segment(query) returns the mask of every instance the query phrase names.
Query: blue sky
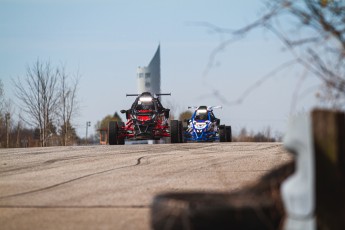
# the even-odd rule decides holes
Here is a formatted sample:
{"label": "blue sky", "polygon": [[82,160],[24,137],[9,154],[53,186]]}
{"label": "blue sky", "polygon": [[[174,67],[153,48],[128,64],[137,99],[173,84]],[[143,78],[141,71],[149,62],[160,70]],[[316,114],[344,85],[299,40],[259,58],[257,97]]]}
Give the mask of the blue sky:
{"label": "blue sky", "polygon": [[[4,83],[6,96],[15,100],[10,78],[25,77],[26,67],[33,64],[36,60],[49,61],[54,65],[64,64],[68,73],[73,74],[79,73],[81,77],[78,94],[81,106],[80,115],[74,120],[80,135],[85,135],[85,121],[91,121],[93,125],[104,116],[129,107],[134,99],[125,97],[125,93],[136,93],[136,67],[148,65],[159,43],[161,47],[161,72],[162,92],[171,92],[172,96],[163,99],[163,105],[173,107],[176,114],[186,109],[188,105],[223,105],[223,109],[214,112],[223,122],[232,126],[235,133],[245,126],[249,130],[260,131],[269,125],[275,131],[284,132],[289,114],[308,110],[317,103],[315,95],[319,82],[310,76],[303,81],[299,80],[304,72],[296,66],[278,73],[253,91],[239,105],[227,104],[212,95],[211,89],[215,89],[228,101],[237,100],[245,90],[276,67],[292,58],[289,53],[283,50],[280,42],[267,31],[261,30],[254,31],[241,40],[230,45],[217,55],[213,67],[203,77],[210,55],[220,42],[220,36],[204,27],[198,26],[198,22],[206,22],[225,28],[236,29],[252,21],[262,13],[263,5],[261,1],[244,0],[240,1],[219,0],[213,1],[192,0],[188,1],[177,0],[165,1],[72,0],[0,0],[0,77]],[[298,85],[298,101],[292,100]]]}

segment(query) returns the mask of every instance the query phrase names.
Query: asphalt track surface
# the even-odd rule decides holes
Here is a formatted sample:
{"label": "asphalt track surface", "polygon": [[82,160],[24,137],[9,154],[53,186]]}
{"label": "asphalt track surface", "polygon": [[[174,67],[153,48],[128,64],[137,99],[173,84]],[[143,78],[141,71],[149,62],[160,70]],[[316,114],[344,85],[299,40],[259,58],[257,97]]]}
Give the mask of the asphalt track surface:
{"label": "asphalt track surface", "polygon": [[284,149],[280,143],[189,143],[187,144],[129,145],[121,146],[91,146],[14,149],[0,149],[0,226],[1,230],[10,229],[132,229],[139,230],[150,229],[150,206],[154,195],[164,192],[179,191],[233,191],[254,182],[271,169],[291,160],[291,156]]}

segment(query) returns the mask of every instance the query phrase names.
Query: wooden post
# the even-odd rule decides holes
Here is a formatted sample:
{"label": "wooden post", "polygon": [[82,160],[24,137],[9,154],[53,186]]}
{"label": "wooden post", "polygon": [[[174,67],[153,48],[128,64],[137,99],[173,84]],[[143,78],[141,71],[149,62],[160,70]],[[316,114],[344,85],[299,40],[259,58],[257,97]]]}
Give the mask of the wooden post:
{"label": "wooden post", "polygon": [[340,112],[321,110],[314,110],[312,113],[312,121],[314,145],[315,157],[315,168],[316,174],[315,178],[316,192],[316,216],[318,229],[334,229],[338,230],[345,229],[345,114]]}

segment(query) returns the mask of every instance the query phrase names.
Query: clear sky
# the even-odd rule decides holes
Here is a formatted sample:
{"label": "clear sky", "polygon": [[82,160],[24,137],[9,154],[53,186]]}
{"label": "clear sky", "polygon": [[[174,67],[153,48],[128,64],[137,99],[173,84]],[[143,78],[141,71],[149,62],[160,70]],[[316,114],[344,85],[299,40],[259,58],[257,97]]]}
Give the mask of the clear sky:
{"label": "clear sky", "polygon": [[[173,108],[176,114],[186,109],[188,105],[222,105],[224,109],[215,111],[215,115],[224,123],[232,126],[235,133],[245,126],[249,130],[260,131],[269,126],[275,131],[284,132],[289,115],[296,112],[307,111],[316,104],[315,95],[318,83],[312,76],[300,81],[303,71],[296,67],[285,70],[270,78],[244,98],[242,104],[225,103],[237,100],[253,84],[281,64],[291,59],[289,53],[283,50],[281,42],[267,31],[259,30],[251,33],[243,39],[232,44],[216,56],[214,66],[204,75],[212,51],[219,45],[220,35],[198,25],[202,21],[222,27],[233,29],[239,28],[252,21],[262,12],[263,6],[262,1],[244,0],[239,1],[227,0],[208,1],[204,0],[150,0],[144,1],[120,0],[0,0],[0,77],[4,83],[6,96],[15,99],[10,78],[25,77],[26,67],[32,65],[36,60],[49,61],[54,65],[64,64],[68,73],[73,74],[79,73],[81,77],[78,94],[81,105],[80,115],[74,119],[80,136],[85,136],[85,121],[91,121],[92,126],[106,115],[122,109],[128,109],[134,98],[126,98],[125,93],[137,93],[136,67],[148,65],[159,44],[161,45],[161,74],[162,92],[171,92],[173,96],[164,98],[162,102],[164,106]],[[217,90],[226,100],[221,100],[212,94],[212,89]],[[298,100],[293,99],[296,91]]]}

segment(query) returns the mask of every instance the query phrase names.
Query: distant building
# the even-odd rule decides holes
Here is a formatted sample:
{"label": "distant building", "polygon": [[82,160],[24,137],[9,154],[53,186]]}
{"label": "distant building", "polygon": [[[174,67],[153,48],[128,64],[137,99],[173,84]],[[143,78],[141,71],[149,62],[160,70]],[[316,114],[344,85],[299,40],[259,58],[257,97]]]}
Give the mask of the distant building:
{"label": "distant building", "polygon": [[160,73],[160,45],[159,45],[155,54],[147,67],[138,67],[137,71],[138,93],[149,92],[153,94],[157,93],[161,93],[160,90],[161,83],[160,78],[161,80]]}

